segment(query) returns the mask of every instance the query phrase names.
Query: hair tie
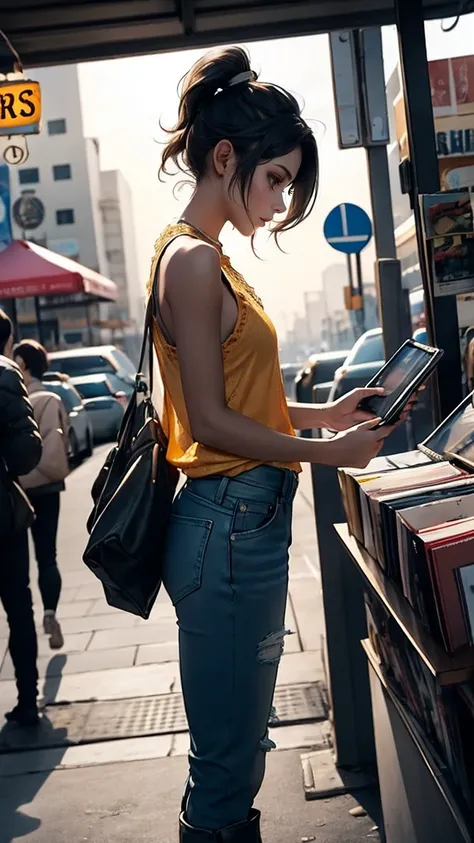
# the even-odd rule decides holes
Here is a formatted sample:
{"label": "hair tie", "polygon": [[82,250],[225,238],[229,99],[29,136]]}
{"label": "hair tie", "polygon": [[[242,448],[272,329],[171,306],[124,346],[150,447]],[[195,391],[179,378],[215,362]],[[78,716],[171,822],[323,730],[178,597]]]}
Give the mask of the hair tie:
{"label": "hair tie", "polygon": [[247,82],[256,81],[257,77],[254,71],[250,70],[246,71],[240,73],[235,76],[228,82],[227,87],[231,87],[240,83]]}

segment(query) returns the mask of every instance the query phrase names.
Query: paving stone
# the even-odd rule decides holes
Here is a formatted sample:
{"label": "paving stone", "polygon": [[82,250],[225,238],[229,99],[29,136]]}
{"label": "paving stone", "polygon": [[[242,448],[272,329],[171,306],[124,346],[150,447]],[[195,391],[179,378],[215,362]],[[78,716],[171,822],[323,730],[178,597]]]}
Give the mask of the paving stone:
{"label": "paving stone", "polygon": [[321,640],[325,628],[321,589],[315,578],[311,576],[309,580],[298,580],[290,582],[290,592],[291,600],[298,623],[298,629],[302,644],[303,650],[318,650],[321,646]]}
{"label": "paving stone", "polygon": [[[179,668],[177,662],[163,664],[154,664],[118,669],[113,669],[62,676],[53,691],[47,687],[43,702],[56,701],[56,702],[79,701],[97,699],[124,699],[134,697],[152,696],[169,693],[176,687],[179,674]],[[8,687],[11,683],[5,682],[0,684],[0,693],[3,685]]]}
{"label": "paving stone", "polygon": [[269,736],[277,745],[277,750],[327,748],[328,744],[328,730],[325,723],[317,723],[298,724],[269,729]]}
{"label": "paving stone", "polygon": [[128,739],[57,749],[12,754],[0,756],[0,777],[18,776],[33,773],[47,772],[57,769],[64,769],[150,759],[167,757],[171,751],[171,736],[165,735],[134,739]]}
{"label": "paving stone", "polygon": [[108,649],[112,647],[116,647],[145,644],[148,643],[165,643],[176,640],[177,634],[176,626],[173,622],[165,620],[162,624],[154,624],[150,626],[135,627],[124,630],[102,631],[94,633],[92,640],[89,646],[89,650]]}
{"label": "paving stone", "polygon": [[288,654],[289,653],[297,653],[301,652],[301,646],[300,648],[299,638],[294,626],[292,630],[293,634],[285,636],[284,643],[284,652]]}
{"label": "paving stone", "polygon": [[[92,636],[93,632],[82,632],[64,636],[64,647],[59,651],[61,654],[65,654],[77,652],[84,652],[87,648]],[[39,655],[51,655],[52,652],[49,645],[49,638],[43,634],[44,635],[38,637],[38,649]]]}
{"label": "paving stone", "polygon": [[77,588],[76,597],[77,600],[98,600],[102,596],[104,605],[106,605],[102,584],[95,578],[90,582]]}
{"label": "paving stone", "polygon": [[89,613],[94,601],[90,600],[83,600],[67,603],[63,603],[62,598],[57,613],[57,615],[62,624],[66,618],[81,618],[87,616]]}
{"label": "paving stone", "polygon": [[62,567],[63,577],[64,584],[68,587],[79,587],[83,585],[86,585],[96,580],[95,576],[83,563],[81,567],[67,568]]}
{"label": "paving stone", "polygon": [[278,673],[277,685],[285,685],[309,682],[321,681],[323,678],[323,672],[321,655],[320,651],[305,651],[307,652],[291,653],[284,654],[281,660]]}
{"label": "paving stone", "polygon": [[98,598],[92,598],[92,606],[88,614],[92,616],[93,615],[106,615],[104,614],[120,616],[124,614],[124,612],[120,610],[110,607],[106,602],[104,595],[102,591],[102,596]]}
{"label": "paving stone", "polygon": [[156,663],[162,663],[170,661],[178,662],[178,641],[161,644],[149,644],[140,646],[139,645],[135,663],[138,665]]}
{"label": "paving stone", "polygon": [[60,619],[63,632],[65,636],[70,633],[85,632],[92,632],[109,629],[116,629],[118,630],[135,626],[135,619],[133,615],[124,612],[111,614],[89,616],[72,618]]}
{"label": "paving stone", "polygon": [[[64,655],[58,655],[47,657],[39,657],[38,662],[38,671],[41,678],[83,673],[94,671],[130,667],[134,666],[137,647],[115,649]],[[6,655],[0,674],[0,680],[5,681],[14,678],[13,666],[9,655]]]}

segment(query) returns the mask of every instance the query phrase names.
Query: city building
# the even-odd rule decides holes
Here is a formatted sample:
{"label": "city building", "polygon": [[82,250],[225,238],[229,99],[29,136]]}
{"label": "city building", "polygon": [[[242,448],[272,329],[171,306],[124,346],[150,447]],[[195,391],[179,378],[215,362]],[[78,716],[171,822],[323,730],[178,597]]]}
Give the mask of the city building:
{"label": "city building", "polygon": [[118,298],[115,304],[109,306],[108,318],[111,331],[121,330],[127,337],[137,336],[141,331],[145,302],[145,288],[138,271],[131,191],[129,185],[119,170],[100,172],[101,195],[100,203],[106,254],[109,270],[109,276],[118,286]]}
{"label": "city building", "polygon": [[[78,69],[76,65],[66,65],[60,68],[50,67],[30,71],[30,75],[41,83],[43,94],[43,116],[41,133],[28,139],[30,154],[26,163],[10,169],[13,238],[33,240],[115,280],[119,287],[120,299],[117,305],[97,304],[91,309],[89,326],[84,306],[69,304],[48,311],[46,319],[48,345],[78,345],[111,340],[111,324],[115,328],[114,337],[121,338],[123,333],[135,334],[140,305],[140,296],[137,288],[135,242],[129,188],[120,173],[101,173],[99,141],[84,136]],[[18,314],[23,335],[35,336],[36,317],[33,300],[25,299],[18,303]]]}

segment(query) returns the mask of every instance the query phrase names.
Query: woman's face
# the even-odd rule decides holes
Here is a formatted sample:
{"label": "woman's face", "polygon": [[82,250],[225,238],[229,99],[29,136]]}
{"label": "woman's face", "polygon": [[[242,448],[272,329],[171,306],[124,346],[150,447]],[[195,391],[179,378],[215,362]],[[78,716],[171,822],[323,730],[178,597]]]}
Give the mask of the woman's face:
{"label": "woman's face", "polygon": [[[240,233],[245,236],[252,236],[257,229],[272,221],[275,215],[284,213],[286,209],[284,198],[284,191],[295,179],[301,164],[302,154],[299,146],[289,153],[258,165],[253,176],[247,198],[247,210],[244,205],[237,182],[228,193],[230,199],[228,211],[229,220]],[[231,179],[235,168],[231,166],[226,173],[227,189],[229,191]]]}

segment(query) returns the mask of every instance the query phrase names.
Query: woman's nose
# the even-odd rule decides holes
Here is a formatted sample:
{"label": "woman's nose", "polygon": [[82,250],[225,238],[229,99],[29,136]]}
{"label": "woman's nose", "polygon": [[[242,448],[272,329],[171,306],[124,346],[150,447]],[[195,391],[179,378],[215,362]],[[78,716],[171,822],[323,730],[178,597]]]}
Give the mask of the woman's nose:
{"label": "woman's nose", "polygon": [[284,213],[286,210],[286,203],[285,203],[283,195],[279,198],[279,201],[275,204],[273,209],[274,213],[279,214]]}

